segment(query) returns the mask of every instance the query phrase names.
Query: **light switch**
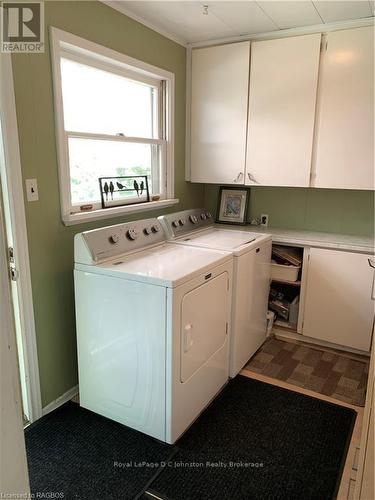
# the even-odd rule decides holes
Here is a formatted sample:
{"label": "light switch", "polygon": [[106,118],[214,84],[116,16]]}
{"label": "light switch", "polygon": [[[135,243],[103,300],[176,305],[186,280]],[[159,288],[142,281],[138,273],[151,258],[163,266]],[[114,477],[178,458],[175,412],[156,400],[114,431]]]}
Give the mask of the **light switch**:
{"label": "light switch", "polygon": [[39,200],[38,193],[37,179],[25,179],[26,189],[27,199],[29,202],[33,201],[37,201]]}

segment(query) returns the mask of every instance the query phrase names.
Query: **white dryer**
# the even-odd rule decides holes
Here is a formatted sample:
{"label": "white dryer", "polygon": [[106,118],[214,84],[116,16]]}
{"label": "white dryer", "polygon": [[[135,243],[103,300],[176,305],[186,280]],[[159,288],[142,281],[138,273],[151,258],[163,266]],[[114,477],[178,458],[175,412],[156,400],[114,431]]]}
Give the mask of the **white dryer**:
{"label": "white dryer", "polygon": [[230,376],[234,378],[250,358],[264,342],[266,337],[268,299],[270,283],[270,265],[272,249],[272,239],[270,235],[250,232],[246,230],[225,229],[215,226],[211,215],[206,209],[193,209],[158,217],[166,233],[168,240],[178,244],[198,248],[207,248],[232,252],[234,258],[230,354]]}
{"label": "white dryer", "polygon": [[75,268],[74,272],[79,378],[80,404],[86,408],[166,442],[174,443],[227,382],[229,365],[229,330],[232,278],[232,255],[228,252],[168,244],[157,219],[148,219],[80,233],[75,236]]}

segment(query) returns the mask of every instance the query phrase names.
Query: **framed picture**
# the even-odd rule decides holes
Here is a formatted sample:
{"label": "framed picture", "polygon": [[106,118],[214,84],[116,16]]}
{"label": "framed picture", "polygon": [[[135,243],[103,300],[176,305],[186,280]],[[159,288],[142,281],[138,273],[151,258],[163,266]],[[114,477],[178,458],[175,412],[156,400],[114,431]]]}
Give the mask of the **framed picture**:
{"label": "framed picture", "polygon": [[147,176],[119,176],[115,177],[102,177],[98,179],[99,183],[101,198],[102,208],[106,208],[125,205],[143,203],[150,201],[148,182]]}
{"label": "framed picture", "polygon": [[250,195],[250,189],[242,187],[229,187],[221,186],[219,193],[218,206],[216,222],[221,223],[245,225],[247,222],[246,220]]}

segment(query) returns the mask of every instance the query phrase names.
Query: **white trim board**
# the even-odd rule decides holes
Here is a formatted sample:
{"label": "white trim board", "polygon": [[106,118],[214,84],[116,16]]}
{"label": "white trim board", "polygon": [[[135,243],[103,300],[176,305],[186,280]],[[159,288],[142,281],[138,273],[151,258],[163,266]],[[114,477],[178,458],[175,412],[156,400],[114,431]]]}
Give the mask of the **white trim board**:
{"label": "white trim board", "polygon": [[329,23],[324,23],[316,25],[306,26],[295,28],[291,28],[260,33],[214,39],[202,42],[197,42],[187,43],[187,46],[193,48],[198,48],[221,44],[232,43],[243,41],[254,41],[267,40],[311,34],[320,33],[324,34],[333,31],[341,30],[360,27],[370,26],[374,25],[375,19],[374,17],[368,17],[366,18]]}
{"label": "white trim board", "polygon": [[4,149],[6,160],[6,173],[8,185],[9,202],[11,206],[11,213],[15,244],[15,254],[17,266],[19,273],[18,283],[22,333],[24,346],[28,396],[30,404],[30,413],[29,417],[32,422],[40,418],[42,412],[39,371],[32,292],[30,266],[23,189],[23,179],[22,175],[15,101],[11,54],[0,54],[1,60],[1,111]]}
{"label": "white trim board", "polygon": [[67,391],[55,400],[54,400],[42,409],[42,415],[44,416],[61,406],[65,403],[77,396],[79,392],[79,388],[78,384]]}

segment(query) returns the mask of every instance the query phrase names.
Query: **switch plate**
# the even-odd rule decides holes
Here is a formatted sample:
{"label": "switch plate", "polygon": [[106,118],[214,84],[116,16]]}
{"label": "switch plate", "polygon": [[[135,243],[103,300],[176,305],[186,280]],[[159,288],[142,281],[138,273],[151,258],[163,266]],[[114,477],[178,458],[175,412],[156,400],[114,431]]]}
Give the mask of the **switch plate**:
{"label": "switch plate", "polygon": [[27,199],[29,202],[34,201],[38,201],[39,199],[38,192],[37,179],[25,179],[26,191]]}

